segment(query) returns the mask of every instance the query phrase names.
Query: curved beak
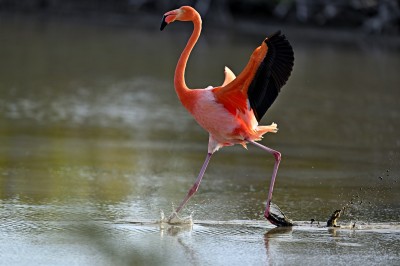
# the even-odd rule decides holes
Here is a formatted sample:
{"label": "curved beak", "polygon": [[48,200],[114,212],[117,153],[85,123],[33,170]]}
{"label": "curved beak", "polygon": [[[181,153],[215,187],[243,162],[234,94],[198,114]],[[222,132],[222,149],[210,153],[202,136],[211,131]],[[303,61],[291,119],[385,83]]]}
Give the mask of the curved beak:
{"label": "curved beak", "polygon": [[166,26],[169,24],[166,22],[166,17],[169,15],[163,15],[162,21],[161,22],[160,31],[162,31],[165,27]]}

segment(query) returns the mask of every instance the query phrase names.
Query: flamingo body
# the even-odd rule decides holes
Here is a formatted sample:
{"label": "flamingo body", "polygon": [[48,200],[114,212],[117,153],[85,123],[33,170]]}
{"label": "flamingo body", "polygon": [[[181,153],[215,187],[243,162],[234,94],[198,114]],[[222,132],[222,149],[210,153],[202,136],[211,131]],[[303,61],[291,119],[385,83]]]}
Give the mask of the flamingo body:
{"label": "flamingo body", "polygon": [[236,113],[234,114],[227,109],[223,103],[219,102],[215,94],[215,88],[211,87],[204,89],[193,90],[192,100],[195,104],[188,109],[200,126],[202,126],[210,135],[210,139],[208,149],[208,153],[213,153],[223,146],[230,146],[236,144],[240,144],[245,145],[246,140],[260,140],[263,134],[267,132],[277,132],[276,123],[269,126],[259,127],[256,119],[254,115],[253,110],[249,108],[249,103],[247,100],[247,106],[242,113],[239,109],[235,109]]}
{"label": "flamingo body", "polygon": [[210,138],[208,149],[208,153],[213,153],[225,144],[229,142],[230,136],[234,130],[238,126],[238,122],[235,118],[231,113],[227,111],[223,104],[216,102],[216,100],[213,92],[214,88],[210,87],[204,90],[198,90],[198,99],[193,109],[192,114],[194,118],[205,130],[209,132]]}
{"label": "flamingo body", "polygon": [[264,134],[268,132],[277,133],[277,124],[273,123],[266,126],[260,126],[258,123],[279,94],[281,88],[287,81],[292,70],[294,58],[292,47],[283,35],[278,32],[267,38],[252,53],[249,61],[244,69],[237,77],[229,68],[225,66],[225,79],[222,85],[217,87],[210,86],[204,89],[190,89],[186,86],[185,75],[186,64],[190,54],[200,36],[202,21],[196,10],[188,6],[184,6],[178,9],[165,13],[162,21],[161,30],[167,25],[175,21],[191,21],[194,25],[194,29],[179,59],[175,70],[174,83],[176,92],[182,104],[191,114],[200,126],[204,128],[209,134],[208,153],[199,175],[194,184],[183,201],[177,209],[176,214],[180,211],[192,195],[197,191],[212,154],[222,147],[240,144],[246,147],[246,143],[251,143],[274,155],[275,163],[268,196],[266,209],[264,216],[274,224],[278,223],[270,217],[269,211],[274,183],[281,156],[279,152],[255,142],[261,140]]}

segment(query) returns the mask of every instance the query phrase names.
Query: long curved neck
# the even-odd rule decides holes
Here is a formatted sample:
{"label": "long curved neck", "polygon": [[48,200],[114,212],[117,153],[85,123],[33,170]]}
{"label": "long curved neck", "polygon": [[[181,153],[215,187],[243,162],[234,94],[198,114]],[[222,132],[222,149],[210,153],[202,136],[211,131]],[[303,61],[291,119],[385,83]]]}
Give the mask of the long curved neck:
{"label": "long curved neck", "polygon": [[187,62],[191,52],[195,45],[200,35],[202,26],[202,21],[200,15],[196,14],[193,20],[194,28],[192,34],[189,39],[186,46],[181,54],[179,59],[175,70],[174,83],[176,92],[182,103],[185,104],[184,101],[185,96],[190,89],[187,86],[185,80],[185,71]]}

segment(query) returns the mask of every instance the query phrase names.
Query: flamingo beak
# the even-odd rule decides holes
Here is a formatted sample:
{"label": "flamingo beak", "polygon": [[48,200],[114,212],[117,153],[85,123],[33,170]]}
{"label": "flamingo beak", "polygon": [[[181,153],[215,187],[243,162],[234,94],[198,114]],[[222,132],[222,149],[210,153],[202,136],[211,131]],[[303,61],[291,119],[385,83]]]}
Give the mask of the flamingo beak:
{"label": "flamingo beak", "polygon": [[166,22],[166,17],[169,15],[163,15],[162,21],[161,22],[160,31],[162,31],[165,27],[166,26],[169,24]]}
{"label": "flamingo beak", "polygon": [[175,10],[170,11],[164,14],[162,19],[160,29],[161,31],[169,24],[175,21],[180,13],[181,13],[179,9],[175,9]]}

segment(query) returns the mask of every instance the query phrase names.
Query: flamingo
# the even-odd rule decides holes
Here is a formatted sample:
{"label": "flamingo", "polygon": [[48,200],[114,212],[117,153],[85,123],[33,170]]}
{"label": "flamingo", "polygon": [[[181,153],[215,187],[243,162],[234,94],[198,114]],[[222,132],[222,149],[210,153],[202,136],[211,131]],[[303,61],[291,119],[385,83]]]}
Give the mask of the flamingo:
{"label": "flamingo", "polygon": [[294,59],[293,50],[285,36],[279,31],[264,40],[252,53],[249,61],[242,72],[237,76],[227,67],[225,67],[225,80],[221,86],[214,87],[210,86],[203,89],[188,89],[185,80],[185,70],[188,59],[201,33],[202,25],[202,18],[195,9],[189,6],[183,6],[165,13],[162,19],[160,30],[175,21],[191,21],[194,26],[193,31],[177,63],[174,76],[174,86],[178,97],[182,104],[189,112],[201,127],[209,133],[208,150],[206,157],[195,182],[179,205],[169,218],[169,222],[178,214],[188,201],[197,191],[201,182],[212,155],[222,147],[239,144],[246,148],[247,143],[254,145],[273,155],[275,160],[264,215],[266,219],[276,226],[290,225],[278,219],[271,211],[271,202],[274,185],[282,153],[256,142],[261,140],[264,134],[269,132],[276,133],[278,129],[277,124],[263,125],[258,124],[279,93],[281,88],[287,81],[292,71]]}

